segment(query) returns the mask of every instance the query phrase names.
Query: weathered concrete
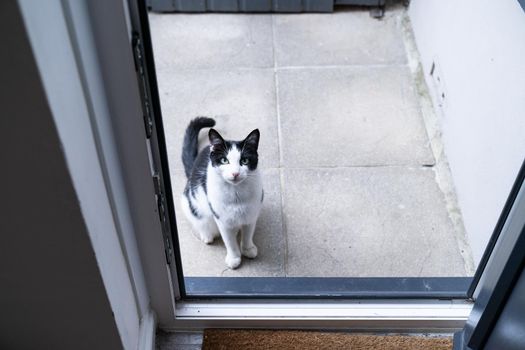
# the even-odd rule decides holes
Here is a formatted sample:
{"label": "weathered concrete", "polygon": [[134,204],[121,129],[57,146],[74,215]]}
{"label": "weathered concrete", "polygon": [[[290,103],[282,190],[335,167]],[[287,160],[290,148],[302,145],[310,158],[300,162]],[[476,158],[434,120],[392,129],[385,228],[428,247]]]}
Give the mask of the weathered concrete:
{"label": "weathered concrete", "polygon": [[421,116],[410,71],[405,66],[390,66],[388,67],[355,67],[310,69],[312,68],[278,70],[279,109],[282,133],[283,166],[290,167],[396,165],[424,165],[433,164],[434,160]]}
{"label": "weathered concrete", "polygon": [[385,18],[379,21],[370,18],[368,11],[364,10],[352,10],[338,12],[330,14],[286,15],[274,15],[276,64],[280,66],[359,65],[384,64],[402,64],[406,62],[404,47],[399,27],[399,12],[387,12]]}
{"label": "weathered concrete", "polygon": [[169,332],[169,333],[158,330],[156,336],[156,350],[201,350],[203,341],[203,331],[189,332]]}
{"label": "weathered concrete", "polygon": [[166,69],[175,67],[182,68],[213,68],[266,67],[273,67],[272,30],[271,17],[266,15],[202,14],[198,15],[192,14],[150,14],[150,23],[157,70],[162,71]]}
{"label": "weathered concrete", "polygon": [[[177,218],[185,276],[334,276],[345,277],[368,276],[466,276],[464,245],[458,245],[459,232],[449,215],[457,219],[460,211],[446,199],[437,182],[433,168],[435,163],[421,111],[421,96],[406,56],[400,24],[404,9],[395,8],[381,21],[370,18],[367,11],[348,11],[326,15],[312,14],[290,15],[150,15],[165,128],[177,210]],[[188,223],[179,211],[178,199],[185,181],[180,156],[182,137],[187,122],[198,114],[217,118],[217,129],[229,138],[240,139],[257,126],[261,131],[260,157],[265,179],[265,206],[257,227],[256,240],[261,255],[254,260],[245,259],[238,270],[227,270],[224,264],[224,247],[220,240],[208,247],[195,237]],[[205,132],[200,141],[206,142]]]}
{"label": "weathered concrete", "polygon": [[453,226],[445,207],[444,198],[435,181],[432,168],[392,167],[376,167],[293,169],[284,169],[284,216],[288,237],[287,276],[304,276],[333,277],[342,276],[375,277],[408,276],[412,277],[447,276],[461,276],[465,273],[463,263],[453,233]]}

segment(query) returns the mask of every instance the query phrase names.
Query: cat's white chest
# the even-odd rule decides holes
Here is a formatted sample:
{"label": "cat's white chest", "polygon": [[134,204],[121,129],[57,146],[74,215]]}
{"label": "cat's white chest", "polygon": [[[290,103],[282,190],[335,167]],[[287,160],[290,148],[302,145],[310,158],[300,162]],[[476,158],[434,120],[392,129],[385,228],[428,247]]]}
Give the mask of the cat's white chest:
{"label": "cat's white chest", "polygon": [[229,185],[224,183],[218,179],[214,180],[210,179],[208,190],[208,197],[211,206],[216,215],[214,219],[229,227],[239,227],[243,225],[254,224],[257,220],[262,204],[262,193],[263,189],[261,175],[257,175],[245,180],[244,182],[236,186]]}

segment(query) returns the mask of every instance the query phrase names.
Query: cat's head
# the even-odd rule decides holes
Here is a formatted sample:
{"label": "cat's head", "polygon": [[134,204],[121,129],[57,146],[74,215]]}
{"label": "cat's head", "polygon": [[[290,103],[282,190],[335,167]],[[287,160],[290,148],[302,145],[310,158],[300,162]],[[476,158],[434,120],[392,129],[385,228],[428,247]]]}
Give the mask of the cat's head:
{"label": "cat's head", "polygon": [[253,130],[243,141],[230,141],[224,140],[220,134],[214,129],[209,129],[210,155],[211,164],[226,182],[236,185],[244,181],[253,172],[257,169],[258,159],[258,155],[257,151],[259,142],[260,134],[258,129]]}

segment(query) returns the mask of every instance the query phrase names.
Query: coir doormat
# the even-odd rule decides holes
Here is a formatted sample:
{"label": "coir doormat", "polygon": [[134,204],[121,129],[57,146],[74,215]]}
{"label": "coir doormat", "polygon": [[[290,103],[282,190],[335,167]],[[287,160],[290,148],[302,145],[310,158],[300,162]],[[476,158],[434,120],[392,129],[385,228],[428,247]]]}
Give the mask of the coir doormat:
{"label": "coir doormat", "polygon": [[353,350],[452,350],[452,338],[440,337],[436,338],[413,336],[383,335],[372,335],[326,332],[271,330],[241,330],[219,329],[207,329],[204,333],[202,350],[248,349],[253,350],[268,350],[272,349],[293,350],[308,350],[312,349],[333,350],[340,349]]}

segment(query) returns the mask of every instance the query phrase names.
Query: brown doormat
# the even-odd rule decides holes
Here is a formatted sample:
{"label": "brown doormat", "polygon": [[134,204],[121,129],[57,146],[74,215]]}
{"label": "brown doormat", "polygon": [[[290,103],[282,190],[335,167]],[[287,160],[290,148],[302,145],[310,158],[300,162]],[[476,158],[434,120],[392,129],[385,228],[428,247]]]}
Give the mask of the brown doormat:
{"label": "brown doormat", "polygon": [[383,336],[326,332],[291,331],[251,330],[205,329],[202,350],[246,349],[253,350],[267,350],[271,349],[296,350],[325,349],[366,350],[370,349],[385,350],[452,350],[452,339],[443,337],[433,338],[414,336],[407,336],[387,335]]}

